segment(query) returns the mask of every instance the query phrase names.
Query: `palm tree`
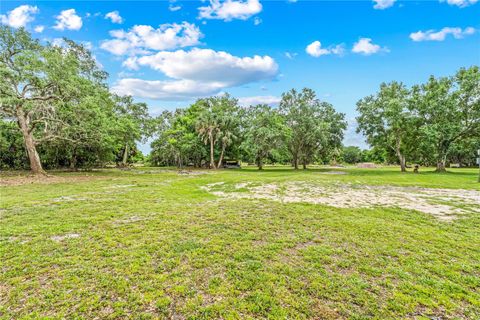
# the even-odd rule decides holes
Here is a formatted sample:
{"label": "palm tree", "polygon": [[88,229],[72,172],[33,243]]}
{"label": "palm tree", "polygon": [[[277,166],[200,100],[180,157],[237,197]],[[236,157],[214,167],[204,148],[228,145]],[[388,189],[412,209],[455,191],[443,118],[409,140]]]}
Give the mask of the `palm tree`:
{"label": "palm tree", "polygon": [[210,168],[216,169],[214,158],[214,146],[217,141],[217,136],[219,132],[219,125],[216,117],[208,108],[200,114],[196,124],[197,131],[205,144],[210,143]]}

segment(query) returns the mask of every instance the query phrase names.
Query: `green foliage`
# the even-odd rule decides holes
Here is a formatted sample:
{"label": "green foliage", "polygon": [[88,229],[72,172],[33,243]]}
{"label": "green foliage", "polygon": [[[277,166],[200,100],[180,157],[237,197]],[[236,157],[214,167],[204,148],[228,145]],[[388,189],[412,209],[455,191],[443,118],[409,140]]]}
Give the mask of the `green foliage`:
{"label": "green foliage", "polygon": [[364,155],[362,151],[359,147],[353,146],[345,146],[347,147],[343,147],[341,157],[344,162],[350,164],[354,164],[365,161],[364,160]]}
{"label": "green foliage", "polygon": [[427,83],[414,86],[410,89],[396,82],[381,85],[380,90],[377,94],[361,99],[357,104],[358,118],[358,131],[363,133],[367,138],[368,143],[378,149],[384,149],[388,160],[391,156],[392,150],[404,170],[406,160],[426,165],[437,164],[437,171],[445,171],[446,162],[463,162],[471,165],[475,147],[480,145],[480,71],[476,65],[467,69],[462,68],[454,76],[438,78],[431,76]]}
{"label": "green foliage", "polygon": [[134,103],[131,97],[112,97],[105,82],[107,75],[104,71],[100,70],[90,52],[81,45],[65,38],[59,47],[50,43],[42,44],[22,28],[15,30],[6,26],[0,26],[0,77],[4,80],[0,81],[0,115],[2,119],[14,120],[18,134],[2,134],[2,145],[18,145],[18,137],[22,137],[24,154],[13,151],[20,149],[16,146],[7,158],[2,156],[0,165],[15,168],[25,167],[25,153],[34,173],[42,173],[43,167],[52,168],[68,166],[72,168],[98,166],[116,159],[119,150],[123,150],[123,158],[122,162],[126,163],[129,153],[127,148],[134,149],[135,143],[141,140],[147,131],[149,118],[146,104]]}
{"label": "green foliage", "polygon": [[244,157],[247,161],[256,163],[259,169],[262,169],[266,158],[272,155],[273,151],[281,146],[284,142],[285,137],[289,135],[288,130],[285,124],[285,118],[281,116],[277,110],[267,105],[259,105],[255,106],[252,106],[246,110],[245,123],[248,124],[245,129],[244,138],[242,145],[242,149],[245,155]]}
{"label": "green foliage", "polygon": [[285,118],[288,134],[286,140],[287,147],[291,154],[292,163],[296,169],[300,161],[306,169],[306,165],[316,159],[321,159],[326,157],[336,149],[341,147],[341,142],[343,138],[343,133],[347,125],[344,119],[344,114],[336,112],[332,105],[326,102],[322,102],[318,100],[315,93],[312,89],[304,88],[300,93],[293,89],[288,92],[283,94],[280,104],[280,112]]}

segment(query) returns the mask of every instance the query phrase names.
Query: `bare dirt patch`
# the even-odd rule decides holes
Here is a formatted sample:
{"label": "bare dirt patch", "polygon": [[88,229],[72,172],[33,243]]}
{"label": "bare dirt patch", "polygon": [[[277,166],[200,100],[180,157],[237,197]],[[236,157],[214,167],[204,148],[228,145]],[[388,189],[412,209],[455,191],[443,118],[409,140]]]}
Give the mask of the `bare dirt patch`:
{"label": "bare dirt patch", "polygon": [[91,175],[85,175],[63,176],[54,176],[50,175],[46,176],[24,175],[20,175],[16,176],[0,176],[0,186],[16,186],[30,184],[44,184],[67,183],[72,183],[89,181],[103,179],[105,178]]}
{"label": "bare dirt patch", "polygon": [[430,214],[444,221],[450,221],[461,215],[471,213],[480,213],[480,192],[473,190],[408,187],[359,185],[338,184],[332,185],[320,185],[302,182],[290,182],[286,183],[255,185],[251,183],[243,183],[232,186],[221,184],[209,184],[202,188],[217,196],[228,198],[266,199],[288,203],[307,203],[320,204],[343,208],[355,208],[362,207],[366,208],[379,207],[394,207],[418,211]]}

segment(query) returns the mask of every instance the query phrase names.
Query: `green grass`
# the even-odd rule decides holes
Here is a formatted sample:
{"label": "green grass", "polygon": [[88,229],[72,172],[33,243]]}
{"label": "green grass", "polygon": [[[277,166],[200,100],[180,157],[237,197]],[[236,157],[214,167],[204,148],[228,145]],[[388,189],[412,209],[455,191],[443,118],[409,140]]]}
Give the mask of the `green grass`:
{"label": "green grass", "polygon": [[[256,184],[293,181],[363,185],[389,185],[480,190],[480,184],[476,182],[478,170],[457,169],[445,174],[435,174],[424,168],[420,174],[401,174],[397,168],[367,169],[346,168],[347,175],[326,175],[324,167],[295,172],[286,166],[259,171],[251,169],[219,171],[203,175],[179,175],[175,171],[154,173],[159,168],[141,168],[127,172],[110,170],[92,172],[92,180],[84,181],[0,187],[0,319],[116,319],[120,318],[143,319],[339,319],[429,319],[436,316],[445,319],[480,319],[480,215],[471,214],[451,222],[443,222],[425,213],[391,208],[364,208],[346,209],[310,204],[286,204],[265,200],[219,198],[200,188],[215,181],[230,184],[249,182]],[[72,178],[86,173],[54,173]]]}

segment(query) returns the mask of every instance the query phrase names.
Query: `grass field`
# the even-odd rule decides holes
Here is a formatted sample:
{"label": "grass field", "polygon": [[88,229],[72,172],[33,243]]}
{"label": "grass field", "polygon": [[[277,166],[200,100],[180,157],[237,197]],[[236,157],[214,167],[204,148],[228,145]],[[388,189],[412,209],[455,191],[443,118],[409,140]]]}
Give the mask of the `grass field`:
{"label": "grass field", "polygon": [[157,168],[137,168],[131,171],[107,170],[82,173],[54,173],[45,183],[10,173],[1,174],[0,204],[0,318],[5,319],[264,319],[480,319],[480,185],[477,181],[478,170],[452,169],[446,174],[436,174],[424,168],[420,174],[401,174],[397,168],[367,169],[334,169],[322,168],[294,171],[286,166],[259,171],[253,169],[179,172]]}

